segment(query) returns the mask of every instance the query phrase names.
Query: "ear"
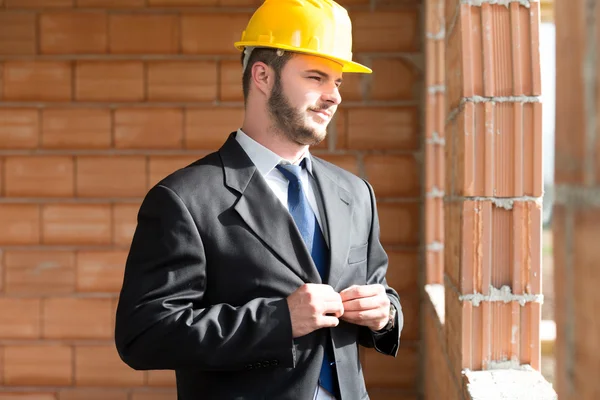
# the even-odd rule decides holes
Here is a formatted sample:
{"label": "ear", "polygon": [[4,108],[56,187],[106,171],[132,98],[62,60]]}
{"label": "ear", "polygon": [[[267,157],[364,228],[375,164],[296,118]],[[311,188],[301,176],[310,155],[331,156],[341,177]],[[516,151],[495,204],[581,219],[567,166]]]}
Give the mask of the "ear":
{"label": "ear", "polygon": [[266,96],[268,96],[270,92],[274,82],[274,74],[273,70],[269,66],[262,62],[256,62],[252,65],[251,74],[251,79],[255,86],[260,92]]}

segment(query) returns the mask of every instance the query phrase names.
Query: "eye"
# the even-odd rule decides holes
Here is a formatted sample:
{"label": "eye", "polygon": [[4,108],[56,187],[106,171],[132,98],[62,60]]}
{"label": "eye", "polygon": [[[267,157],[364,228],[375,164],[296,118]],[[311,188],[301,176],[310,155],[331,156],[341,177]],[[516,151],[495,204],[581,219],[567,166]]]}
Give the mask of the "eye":
{"label": "eye", "polygon": [[310,76],[309,79],[312,79],[318,81],[316,82],[321,82],[322,78],[319,76]]}

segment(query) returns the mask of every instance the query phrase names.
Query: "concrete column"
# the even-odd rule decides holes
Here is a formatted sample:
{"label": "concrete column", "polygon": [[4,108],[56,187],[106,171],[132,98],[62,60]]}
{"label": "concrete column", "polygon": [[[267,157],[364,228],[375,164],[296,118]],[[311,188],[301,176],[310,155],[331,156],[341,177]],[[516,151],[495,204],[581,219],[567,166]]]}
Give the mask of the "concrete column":
{"label": "concrete column", "polygon": [[556,385],[560,400],[600,398],[600,384],[597,377],[600,366],[600,313],[600,266],[600,77],[600,0],[556,0],[555,11],[557,39],[556,126],[556,139],[555,172],[556,191],[553,218],[553,235],[556,301],[555,315],[557,330],[556,354],[557,360]]}

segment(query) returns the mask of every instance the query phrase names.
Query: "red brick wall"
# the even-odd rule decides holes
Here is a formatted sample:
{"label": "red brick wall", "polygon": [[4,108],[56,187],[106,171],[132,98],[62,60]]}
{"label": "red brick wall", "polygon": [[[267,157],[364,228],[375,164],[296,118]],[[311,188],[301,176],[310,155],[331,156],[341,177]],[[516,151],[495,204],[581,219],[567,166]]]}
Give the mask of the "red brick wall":
{"label": "red brick wall", "polygon": [[[0,315],[0,400],[174,400],[172,372],[134,372],[119,360],[112,340],[115,308],[126,256],[141,200],[149,188],[168,173],[218,148],[230,132],[239,127],[243,116],[239,55],[231,44],[237,40],[258,0],[0,0]],[[419,269],[421,173],[420,98],[423,65],[419,1],[346,0],[354,21],[355,57],[377,71],[371,76],[345,76],[344,101],[328,139],[313,152],[371,180],[379,199],[382,239],[390,255],[389,282],[400,292],[406,319],[401,349],[396,360],[365,351],[363,358],[373,399],[415,399],[418,393],[419,349]],[[17,397],[13,393],[30,393]]]}

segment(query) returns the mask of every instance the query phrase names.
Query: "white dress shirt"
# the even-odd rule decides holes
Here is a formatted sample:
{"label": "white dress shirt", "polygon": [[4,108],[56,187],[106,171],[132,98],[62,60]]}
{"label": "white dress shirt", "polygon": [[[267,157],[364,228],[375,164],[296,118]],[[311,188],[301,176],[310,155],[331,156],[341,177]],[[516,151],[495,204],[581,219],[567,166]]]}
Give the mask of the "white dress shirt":
{"label": "white dress shirt", "polygon": [[246,153],[262,175],[273,192],[288,211],[288,192],[289,180],[275,167],[279,164],[292,164],[299,165],[302,160],[306,158],[306,168],[301,170],[301,184],[310,205],[317,218],[320,227],[323,228],[323,225],[316,197],[314,188],[309,179],[309,172],[312,176],[312,161],[308,149],[302,157],[294,163],[281,157],[251,138],[240,129],[236,133],[236,139]]}
{"label": "white dress shirt", "polygon": [[[284,206],[289,212],[288,201],[288,192],[289,180],[275,167],[279,164],[290,164],[299,165],[302,160],[306,158],[306,168],[301,170],[301,183],[311,208],[315,214],[320,227],[327,242],[327,235],[323,225],[315,193],[316,188],[313,180],[308,176],[312,174],[312,160],[308,151],[294,163],[284,159],[251,138],[240,129],[238,129],[236,136],[237,141],[249,157],[264,178],[271,189]],[[334,397],[318,385],[315,391],[313,400],[335,400]]]}

